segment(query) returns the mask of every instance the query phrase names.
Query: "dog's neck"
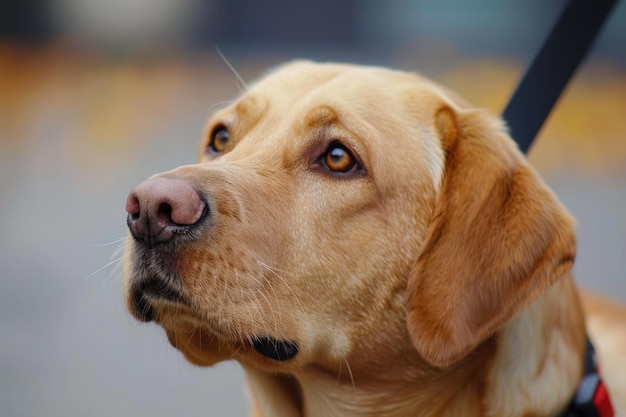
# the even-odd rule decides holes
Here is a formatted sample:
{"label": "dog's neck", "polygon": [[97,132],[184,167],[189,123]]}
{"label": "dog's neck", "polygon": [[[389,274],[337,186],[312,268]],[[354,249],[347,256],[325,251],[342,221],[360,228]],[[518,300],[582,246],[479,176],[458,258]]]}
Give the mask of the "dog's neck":
{"label": "dog's neck", "polygon": [[416,359],[413,366],[407,366],[407,357],[399,361],[395,358],[385,364],[377,374],[340,377],[315,370],[296,376],[272,376],[250,369],[246,369],[251,390],[258,409],[258,416],[314,417],[323,416],[468,416],[503,415],[512,416],[553,416],[563,410],[575,391],[582,373],[582,362],[585,346],[584,318],[571,277],[567,276],[560,280],[548,291],[537,299],[498,333],[479,347],[460,363],[446,370],[437,370],[426,366],[422,360]]}

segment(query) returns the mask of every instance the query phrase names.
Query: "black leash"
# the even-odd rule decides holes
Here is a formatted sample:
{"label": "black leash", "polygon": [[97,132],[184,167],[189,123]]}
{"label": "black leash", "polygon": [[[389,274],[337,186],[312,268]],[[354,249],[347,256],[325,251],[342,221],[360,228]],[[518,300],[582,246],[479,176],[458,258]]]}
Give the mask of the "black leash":
{"label": "black leash", "polygon": [[[527,153],[533,141],[568,82],[590,48],[595,38],[617,0],[570,0],[549,36],[527,71],[504,111],[502,116],[509,126],[512,136],[522,152]],[[592,343],[587,339],[583,379],[572,401],[566,410],[557,417],[612,417],[614,413],[608,394],[600,377],[595,362],[595,353]]]}
{"label": "black leash", "polygon": [[503,113],[503,119],[507,122],[513,137],[522,152],[527,153],[534,139],[569,80],[585,56],[617,0],[570,0],[555,26],[525,74]]}

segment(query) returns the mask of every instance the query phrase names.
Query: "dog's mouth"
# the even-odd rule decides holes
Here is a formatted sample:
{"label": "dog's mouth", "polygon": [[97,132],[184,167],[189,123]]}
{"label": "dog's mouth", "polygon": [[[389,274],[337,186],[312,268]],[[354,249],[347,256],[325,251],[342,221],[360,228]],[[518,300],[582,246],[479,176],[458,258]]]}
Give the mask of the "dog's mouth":
{"label": "dog's mouth", "polygon": [[299,351],[297,344],[289,340],[281,340],[268,337],[257,337],[252,340],[252,345],[255,350],[262,355],[278,361],[286,361],[291,359],[296,356]]}
{"label": "dog's mouth", "polygon": [[185,298],[181,295],[179,291],[161,280],[156,278],[148,278],[140,283],[132,292],[132,306],[136,317],[143,322],[149,322],[154,320],[155,310],[152,302],[161,302],[163,301],[176,304],[187,304]]}
{"label": "dog's mouth", "polygon": [[[173,303],[178,305],[187,303],[183,296],[176,290],[172,288],[162,281],[158,279],[151,278],[144,281],[135,288],[132,294],[132,304],[135,315],[138,319],[144,322],[149,322],[155,320],[155,302],[164,302]],[[295,357],[299,353],[299,348],[297,344],[290,340],[261,336],[253,337],[251,344],[254,350],[265,357],[278,361],[287,361]]]}
{"label": "dog's mouth", "polygon": [[[169,307],[175,307],[178,313],[182,313],[179,309],[184,306],[183,310],[195,317],[188,300],[175,285],[159,274],[142,277],[132,288],[130,294],[130,305],[133,315],[142,322],[150,322],[156,320],[165,327],[177,326],[178,320],[189,316],[176,314],[176,320],[172,321],[167,318],[171,312]],[[287,361],[295,357],[299,351],[298,345],[293,340],[264,336],[252,336],[250,345],[256,352],[265,357],[277,361]],[[210,332],[221,338],[230,339],[228,332],[221,331],[213,325],[206,323]],[[204,320],[198,318],[197,324],[202,323]]]}

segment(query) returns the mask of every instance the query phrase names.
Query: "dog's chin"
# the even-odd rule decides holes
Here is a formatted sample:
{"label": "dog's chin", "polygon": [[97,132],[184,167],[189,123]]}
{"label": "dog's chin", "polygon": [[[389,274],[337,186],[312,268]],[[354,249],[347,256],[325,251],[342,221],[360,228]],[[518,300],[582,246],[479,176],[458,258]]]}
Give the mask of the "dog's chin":
{"label": "dog's chin", "polygon": [[298,345],[293,341],[268,337],[253,337],[250,342],[246,341],[235,341],[227,338],[206,327],[194,323],[190,320],[178,320],[175,326],[171,320],[158,320],[165,330],[170,344],[181,352],[190,363],[200,366],[211,366],[224,360],[237,359],[252,363],[256,362],[269,363],[287,362],[294,358],[299,352]]}
{"label": "dog's chin", "polygon": [[233,359],[232,350],[228,345],[221,341],[216,335],[204,328],[199,327],[189,326],[177,326],[175,330],[165,328],[166,333],[170,344],[181,352],[190,363],[199,366],[211,366],[226,360]]}
{"label": "dog's chin", "polygon": [[[249,362],[258,362],[269,364],[287,363],[297,356],[300,350],[298,344],[292,340],[264,335],[236,335],[227,329],[219,329],[212,323],[201,318],[188,304],[176,302],[164,299],[154,299],[149,295],[143,297],[150,309],[150,319],[164,328],[171,345],[183,353],[186,359],[193,364],[200,366],[211,366],[218,362],[231,359],[239,359]],[[143,314],[144,319],[149,315]]]}

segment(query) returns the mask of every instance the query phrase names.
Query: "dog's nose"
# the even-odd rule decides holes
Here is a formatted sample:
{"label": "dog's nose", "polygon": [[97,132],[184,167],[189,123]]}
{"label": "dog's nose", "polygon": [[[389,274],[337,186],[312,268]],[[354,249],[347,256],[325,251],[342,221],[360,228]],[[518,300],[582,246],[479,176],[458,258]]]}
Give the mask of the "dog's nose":
{"label": "dog's nose", "polygon": [[190,226],[200,222],[207,208],[205,203],[192,185],[183,179],[173,179],[161,177],[155,177],[147,180],[138,185],[129,193],[126,204],[126,209],[128,213],[127,222],[129,229],[134,238],[150,245],[169,241],[175,235],[188,230]]}

